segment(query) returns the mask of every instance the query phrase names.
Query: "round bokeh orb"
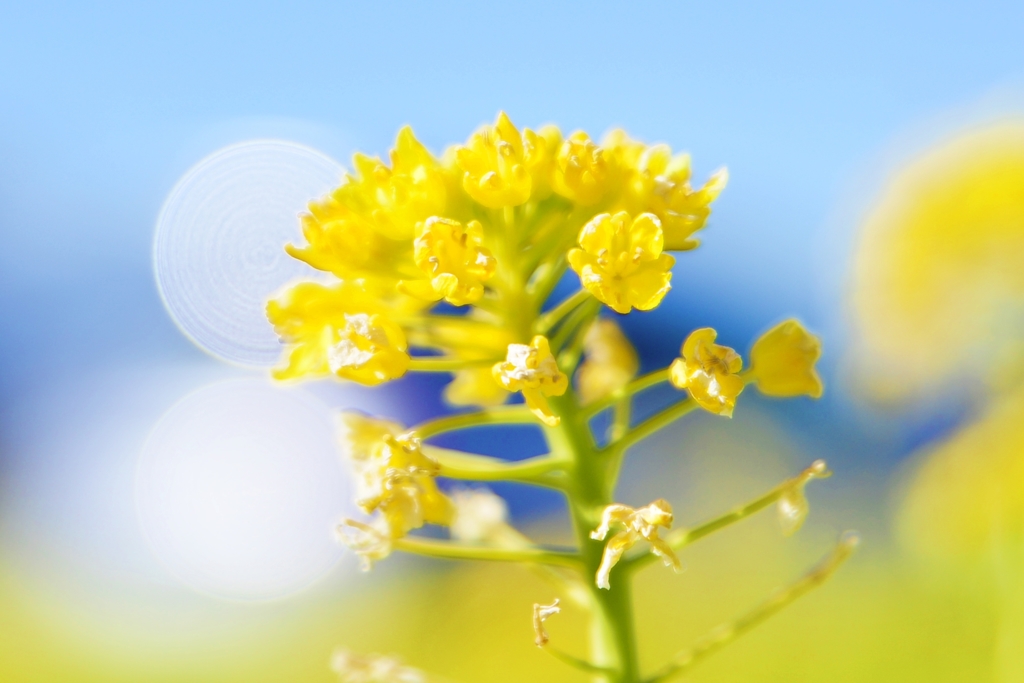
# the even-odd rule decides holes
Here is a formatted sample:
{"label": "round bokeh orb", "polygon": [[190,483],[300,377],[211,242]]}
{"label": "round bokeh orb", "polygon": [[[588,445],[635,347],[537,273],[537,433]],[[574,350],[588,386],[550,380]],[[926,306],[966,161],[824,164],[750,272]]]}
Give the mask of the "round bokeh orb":
{"label": "round bokeh orb", "polygon": [[328,573],[344,555],[332,531],[341,518],[350,514],[351,486],[336,450],[334,422],[329,408],[302,390],[279,387],[259,378],[216,382],[187,395],[167,411],[152,430],[140,454],[135,487],[136,506],[143,532],[152,552],[175,578],[201,592],[223,598],[252,601],[279,598],[303,590]]}
{"label": "round bokeh orb", "polygon": [[280,341],[265,317],[265,301],[289,281],[314,273],[309,267],[284,253],[284,245],[301,239],[298,216],[310,199],[323,195],[338,184],[344,170],[335,160],[313,149],[283,140],[257,140],[226,146],[202,160],[181,178],[166,199],[156,225],[153,250],[155,278],[164,303],[175,324],[200,348],[228,362],[251,367],[267,367],[275,363],[281,351]]}

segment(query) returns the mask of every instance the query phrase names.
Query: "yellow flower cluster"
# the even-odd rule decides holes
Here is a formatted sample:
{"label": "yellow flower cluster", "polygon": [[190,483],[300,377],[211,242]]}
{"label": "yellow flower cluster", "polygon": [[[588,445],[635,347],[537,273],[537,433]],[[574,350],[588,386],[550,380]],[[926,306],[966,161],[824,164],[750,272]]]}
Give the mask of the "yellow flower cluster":
{"label": "yellow flower cluster", "polygon": [[[540,385],[487,367],[505,357],[518,363],[518,354],[542,330],[536,325],[551,290],[568,267],[575,271],[585,292],[619,313],[655,308],[669,290],[674,259],[666,251],[691,249],[698,244],[692,235],[703,227],[727,176],[720,170],[702,187],[692,187],[689,155],[673,155],[666,145],[647,146],[615,130],[599,142],[581,131],[564,137],[555,126],[521,130],[502,112],[493,124],[482,126],[464,143],[435,158],[407,127],[401,130],[388,161],[359,154],[338,189],[310,203],[301,221],[305,244],[287,246],[288,254],[338,279],[335,283],[299,283],[268,303],[267,315],[286,346],[285,361],[274,372],[279,379],[328,376],[374,385],[402,377],[409,369],[418,370],[416,349],[444,358],[455,377],[444,396],[455,405],[496,405],[521,386],[531,407],[546,415],[542,397],[557,393],[558,375]],[[457,312],[436,305],[441,302],[465,309]],[[557,357],[560,347],[545,352]]]}

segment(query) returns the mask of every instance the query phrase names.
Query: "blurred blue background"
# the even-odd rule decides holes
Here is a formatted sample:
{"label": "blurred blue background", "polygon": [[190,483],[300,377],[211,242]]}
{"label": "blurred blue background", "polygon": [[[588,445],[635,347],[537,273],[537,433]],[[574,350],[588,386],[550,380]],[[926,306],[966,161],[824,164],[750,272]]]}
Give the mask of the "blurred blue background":
{"label": "blurred blue background", "polygon": [[[899,423],[861,416],[849,407],[837,370],[845,341],[843,284],[858,218],[894,162],[951,126],[1020,106],[1024,70],[1024,4],[1019,2],[845,3],[390,3],[298,2],[58,3],[39,1],[0,5],[0,360],[0,556],[44,584],[73,594],[85,581],[89,594],[159,594],[167,610],[206,610],[205,602],[177,592],[140,540],[131,494],[136,452],[152,425],[178,398],[213,380],[247,374],[204,355],[177,330],[162,307],[151,269],[151,233],[162,202],[181,175],[206,155],[227,144],[255,138],[282,138],[314,147],[346,164],[353,150],[385,155],[400,125],[407,124],[437,153],[504,109],[520,127],[551,122],[597,134],[619,125],[638,138],[692,152],[698,181],[725,164],[732,177],[697,251],[681,255],[666,305],[625,323],[649,367],[666,363],[689,328],[714,325],[725,342],[742,350],[759,331],[793,314],[825,337],[825,381],[835,389],[823,403],[763,404],[810,452],[829,455],[840,471],[870,477],[893,468],[902,454],[956,422],[957,410]],[[403,401],[417,386],[406,381],[375,393],[316,389],[329,403],[380,402],[407,421],[442,410],[439,402]]]}

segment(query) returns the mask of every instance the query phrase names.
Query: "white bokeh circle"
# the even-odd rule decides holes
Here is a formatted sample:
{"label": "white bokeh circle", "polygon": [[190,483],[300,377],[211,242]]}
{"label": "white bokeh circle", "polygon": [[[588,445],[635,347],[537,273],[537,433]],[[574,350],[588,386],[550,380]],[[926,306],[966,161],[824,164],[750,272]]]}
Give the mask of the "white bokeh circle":
{"label": "white bokeh circle", "polygon": [[322,195],[338,184],[344,171],[336,161],[311,148],[283,140],[256,140],[227,146],[206,157],[184,175],[170,192],[156,223],[153,251],[155,278],[165,306],[178,327],[202,349],[226,361],[247,366],[268,367],[280,356],[280,343],[264,314],[267,299],[289,281],[314,274],[311,268],[284,253],[284,244],[301,241],[298,215],[311,199]]}
{"label": "white bokeh circle", "polygon": [[335,524],[348,513],[351,487],[337,452],[332,414],[325,405],[301,390],[277,387],[262,379],[242,379],[214,383],[189,394],[168,410],[153,428],[141,452],[136,478],[135,497],[141,526],[151,550],[174,577],[202,593],[243,601],[275,599],[302,590],[329,572],[345,554],[332,535]]}

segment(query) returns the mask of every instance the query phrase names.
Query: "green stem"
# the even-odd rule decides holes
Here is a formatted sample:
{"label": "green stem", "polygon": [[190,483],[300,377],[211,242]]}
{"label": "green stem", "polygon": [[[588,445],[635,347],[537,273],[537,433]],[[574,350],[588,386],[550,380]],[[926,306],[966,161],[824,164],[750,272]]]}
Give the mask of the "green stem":
{"label": "green stem", "polygon": [[534,424],[537,420],[525,405],[515,405],[487,409],[474,412],[445,416],[422,423],[411,428],[420,438],[424,439],[444,433],[460,429],[478,426],[491,425]]}
{"label": "green stem", "polygon": [[577,568],[581,565],[578,553],[552,550],[535,547],[523,548],[508,548],[485,546],[474,546],[407,536],[393,541],[393,548],[400,551],[432,557],[462,560],[501,561],[531,563]]}
{"label": "green stem", "polygon": [[859,538],[855,532],[845,532],[841,538],[836,548],[814,568],[798,580],[788,586],[778,590],[760,605],[732,622],[720,625],[690,648],[676,656],[673,662],[654,675],[646,679],[643,683],[661,683],[686,671],[696,664],[764,621],[803,595],[827,581],[835,572],[853,553],[859,543]]}
{"label": "green stem", "polygon": [[564,477],[552,476],[565,464],[556,458],[546,455],[511,462],[496,458],[428,445],[423,445],[423,452],[441,465],[437,476],[463,480],[484,481],[511,481],[560,488],[564,486]]}
{"label": "green stem", "polygon": [[408,370],[414,372],[452,372],[464,369],[490,366],[501,360],[500,358],[480,359],[450,358],[441,356],[433,357],[411,357]]}
{"label": "green stem", "polygon": [[662,368],[636,378],[619,390],[606,397],[585,406],[583,412],[588,419],[632,396],[646,389],[668,380],[668,368]]}
{"label": "green stem", "polygon": [[592,295],[585,289],[581,289],[565,299],[552,309],[541,316],[535,324],[534,327],[538,334],[546,335],[571,312],[584,302]]}
{"label": "green stem", "polygon": [[[551,406],[561,418],[559,426],[546,431],[553,452],[571,463],[570,484],[566,494],[580,553],[584,581],[590,596],[591,610],[590,640],[591,650],[589,661],[599,670],[594,679],[603,683],[636,683],[639,679],[639,664],[633,617],[631,586],[624,573],[613,572],[613,589],[604,590],[597,587],[595,577],[602,558],[604,543],[591,539],[590,532],[598,526],[603,509],[613,501],[614,483],[605,459],[600,457],[586,422],[578,410],[575,396],[570,391],[562,397],[551,397]],[[620,580],[614,580],[618,573]]]}
{"label": "green stem", "polygon": [[687,398],[671,406],[642,422],[628,432],[620,439],[608,445],[605,449],[621,452],[687,414],[698,406],[692,399]]}

